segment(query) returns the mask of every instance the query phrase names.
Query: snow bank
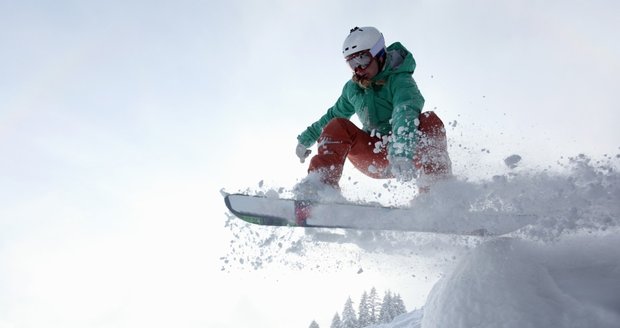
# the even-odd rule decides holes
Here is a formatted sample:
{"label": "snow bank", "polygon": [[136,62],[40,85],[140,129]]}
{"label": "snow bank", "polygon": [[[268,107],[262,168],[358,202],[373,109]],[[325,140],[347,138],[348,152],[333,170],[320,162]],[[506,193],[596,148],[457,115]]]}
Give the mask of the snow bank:
{"label": "snow bank", "polygon": [[395,318],[391,323],[387,324],[380,324],[371,326],[368,328],[421,328],[421,323],[424,313],[422,309],[417,309],[409,313],[400,315]]}
{"label": "snow bank", "polygon": [[530,242],[512,238],[501,238],[484,243],[459,262],[455,269],[438,282],[429,295],[422,324],[424,328],[439,327],[583,327],[620,327],[620,238],[615,235],[594,237],[589,234],[572,237],[552,245]]}

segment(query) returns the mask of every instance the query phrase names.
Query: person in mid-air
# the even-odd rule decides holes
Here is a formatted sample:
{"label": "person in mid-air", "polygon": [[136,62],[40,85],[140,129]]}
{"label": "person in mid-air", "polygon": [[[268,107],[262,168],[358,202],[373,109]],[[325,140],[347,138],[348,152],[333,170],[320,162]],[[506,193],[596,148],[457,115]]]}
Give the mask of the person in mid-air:
{"label": "person in mid-air", "polygon": [[[318,140],[317,153],[310,160],[307,177],[295,186],[294,192],[299,199],[317,199],[323,190],[339,190],[339,183],[346,158],[359,170],[372,178],[395,178],[400,181],[410,181],[415,178],[420,190],[426,190],[435,182],[452,176],[451,162],[447,149],[447,142],[444,124],[433,111],[422,112],[424,100],[412,76],[416,65],[413,55],[398,41],[386,48],[383,34],[375,27],[354,27],[345,39],[342,52],[347,63],[353,71],[353,76],[345,85],[336,103],[317,121],[312,124],[297,137],[296,154],[302,163],[311,153],[310,149]],[[362,124],[361,129],[349,120],[356,113]]]}

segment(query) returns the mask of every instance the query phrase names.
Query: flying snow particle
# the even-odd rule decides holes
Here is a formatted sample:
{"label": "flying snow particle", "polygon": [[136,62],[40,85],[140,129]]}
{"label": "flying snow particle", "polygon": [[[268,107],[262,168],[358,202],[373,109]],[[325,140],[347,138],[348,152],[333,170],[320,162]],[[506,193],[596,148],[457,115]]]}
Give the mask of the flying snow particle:
{"label": "flying snow particle", "polygon": [[504,159],[504,161],[505,165],[512,169],[514,169],[518,164],[521,160],[522,158],[520,155],[514,154]]}

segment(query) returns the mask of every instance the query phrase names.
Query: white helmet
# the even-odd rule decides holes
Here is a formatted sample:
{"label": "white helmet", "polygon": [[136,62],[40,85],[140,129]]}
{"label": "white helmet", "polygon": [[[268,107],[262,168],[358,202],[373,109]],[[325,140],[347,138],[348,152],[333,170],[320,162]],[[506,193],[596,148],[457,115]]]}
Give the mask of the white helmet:
{"label": "white helmet", "polygon": [[343,54],[345,58],[360,51],[366,50],[370,50],[370,52],[373,57],[377,55],[381,50],[385,48],[385,42],[382,33],[377,29],[373,27],[356,27],[352,29],[343,44]]}

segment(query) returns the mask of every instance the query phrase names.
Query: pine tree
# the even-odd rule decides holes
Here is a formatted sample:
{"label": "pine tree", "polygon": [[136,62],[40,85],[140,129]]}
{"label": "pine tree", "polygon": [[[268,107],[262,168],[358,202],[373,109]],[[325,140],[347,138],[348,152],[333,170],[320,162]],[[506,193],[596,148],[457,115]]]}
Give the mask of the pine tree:
{"label": "pine tree", "polygon": [[380,311],[381,304],[380,304],[376,289],[375,287],[372,287],[367,301],[368,303],[369,310],[371,323],[374,324],[379,323],[378,318]]}
{"label": "pine tree", "polygon": [[[394,318],[407,312],[404,302],[399,294],[395,294],[388,290],[384,295],[382,302],[379,302],[376,288],[372,287],[370,293],[364,291],[361,297],[359,308],[359,316],[357,316],[353,306],[353,302],[349,296],[342,311],[342,319],[338,312],[335,313],[330,328],[362,328],[379,324],[392,322]],[[310,328],[318,328],[318,324],[313,321]]]}
{"label": "pine tree", "polygon": [[342,315],[342,328],[358,328],[357,317],[357,316],[353,307],[353,303],[350,297],[346,301]]}
{"label": "pine tree", "polygon": [[343,325],[340,317],[338,313],[339,312],[336,312],[332,320],[332,322],[330,326],[330,328],[343,328]]}
{"label": "pine tree", "polygon": [[366,291],[363,292],[359,305],[358,312],[359,316],[358,317],[358,326],[361,327],[365,327],[371,324],[372,324],[370,309],[368,301],[368,295]]}
{"label": "pine tree", "polygon": [[320,328],[317,322],[313,320],[310,325],[309,328]]}
{"label": "pine tree", "polygon": [[394,317],[398,316],[402,314],[407,313],[406,306],[405,308],[404,302],[399,294],[398,294],[394,297],[393,302]]}
{"label": "pine tree", "polygon": [[379,323],[387,323],[391,322],[393,318],[392,315],[392,296],[391,291],[387,291],[384,296],[379,316]]}

